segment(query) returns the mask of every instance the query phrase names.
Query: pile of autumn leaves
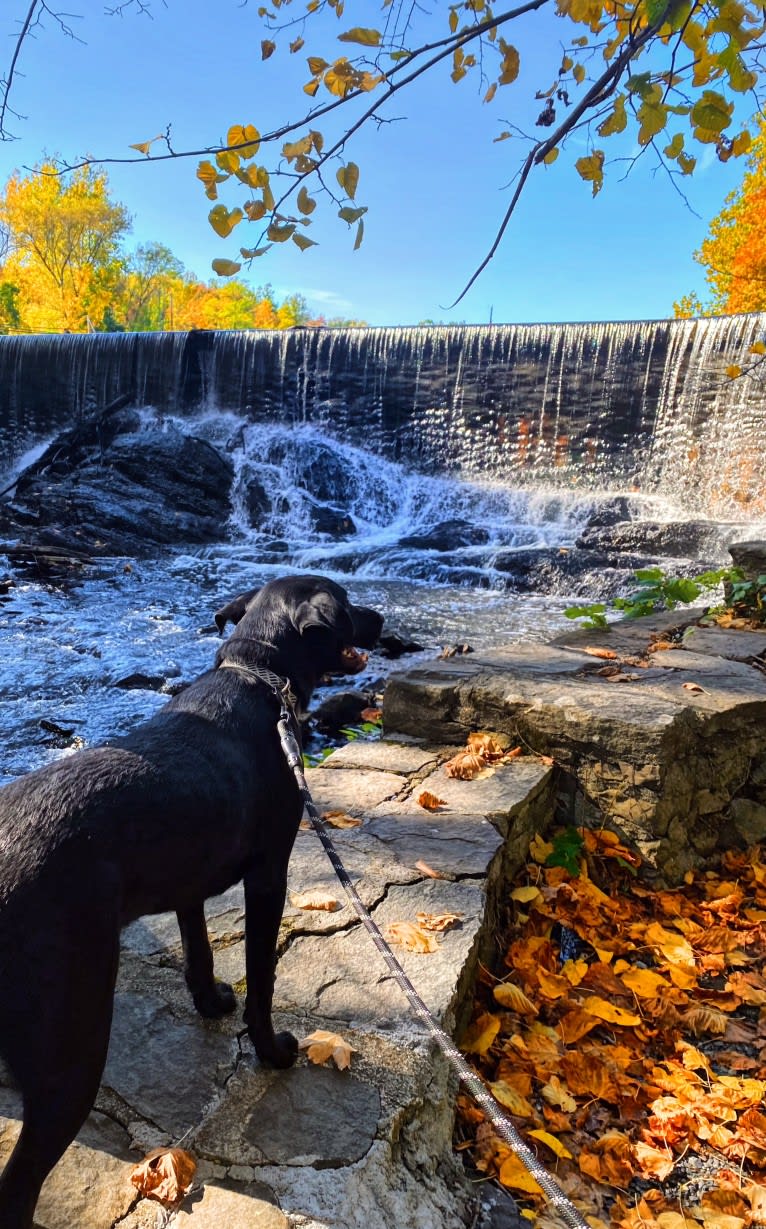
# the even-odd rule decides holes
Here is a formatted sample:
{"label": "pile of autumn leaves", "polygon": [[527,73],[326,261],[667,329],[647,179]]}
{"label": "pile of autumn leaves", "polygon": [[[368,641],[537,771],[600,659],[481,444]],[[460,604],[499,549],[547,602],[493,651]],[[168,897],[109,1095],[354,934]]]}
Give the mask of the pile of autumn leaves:
{"label": "pile of autumn leaves", "polygon": [[[638,858],[607,831],[570,830],[558,837],[558,853],[569,838],[568,857],[557,857],[557,844],[535,838],[520,884],[510,891],[515,916],[504,957],[507,974],[501,981],[482,973],[473,1019],[460,1043],[540,1158],[595,1229],[611,1224],[622,1229],[736,1229],[766,1223],[766,868],[760,849],[725,854],[719,872],[692,873],[678,890],[651,890],[637,868]],[[541,1190],[471,1100],[460,1097],[459,1131],[477,1169],[505,1185],[521,1203],[524,1217],[545,1222],[547,1215]]]}

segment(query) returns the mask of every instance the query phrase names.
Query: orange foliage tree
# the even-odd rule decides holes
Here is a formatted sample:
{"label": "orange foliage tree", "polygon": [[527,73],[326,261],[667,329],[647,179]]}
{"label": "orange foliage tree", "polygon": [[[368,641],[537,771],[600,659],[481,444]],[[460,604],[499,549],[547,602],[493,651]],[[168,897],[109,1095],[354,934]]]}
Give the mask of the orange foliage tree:
{"label": "orange foliage tree", "polygon": [[725,314],[766,310],[766,121],[762,120],[753,144],[741,186],[728,195],[722,211],[711,221],[709,233],[694,257],[706,270],[706,280],[712,291],[710,302],[704,305],[694,296],[686,296],[674,305],[676,316],[696,315],[703,311]]}

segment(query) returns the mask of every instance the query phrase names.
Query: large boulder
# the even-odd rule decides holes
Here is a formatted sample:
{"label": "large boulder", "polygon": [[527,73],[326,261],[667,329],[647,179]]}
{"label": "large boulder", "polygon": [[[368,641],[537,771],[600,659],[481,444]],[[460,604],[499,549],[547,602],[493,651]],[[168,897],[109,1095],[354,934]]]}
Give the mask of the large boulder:
{"label": "large boulder", "polygon": [[467,520],[457,518],[444,521],[420,533],[407,536],[400,539],[399,546],[412,549],[450,552],[467,547],[486,544],[489,539],[489,533],[485,528]]}
{"label": "large boulder", "polygon": [[0,505],[0,535],[44,547],[65,547],[90,554],[147,556],[163,546],[212,542],[223,537],[230,510],[229,495],[233,474],[232,463],[205,440],[142,418],[134,411],[121,409],[60,434],[36,463],[20,474],[11,498]]}
{"label": "large boulder", "polygon": [[720,526],[707,521],[660,522],[631,520],[612,524],[593,524],[582,533],[575,545],[586,550],[633,552],[663,557],[724,560],[726,544],[735,531],[734,527]]}
{"label": "large boulder", "polygon": [[755,579],[759,576],[766,574],[766,540],[761,539],[732,543],[728,548],[734,565],[741,568],[748,578]]}

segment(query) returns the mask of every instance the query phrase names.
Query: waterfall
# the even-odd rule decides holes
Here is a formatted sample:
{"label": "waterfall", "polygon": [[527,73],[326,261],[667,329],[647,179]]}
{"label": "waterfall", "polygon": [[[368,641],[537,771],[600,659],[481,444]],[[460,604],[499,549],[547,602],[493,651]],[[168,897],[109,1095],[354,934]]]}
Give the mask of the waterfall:
{"label": "waterfall", "polygon": [[231,412],[253,421],[312,426],[345,442],[426,472],[540,488],[629,489],[663,496],[697,514],[744,519],[766,513],[761,475],[766,433],[763,385],[756,380],[728,380],[726,366],[745,361],[748,347],[766,331],[766,314],[711,319],[644,322],[229,332],[0,337],[0,470],[7,469],[36,439],[60,429],[125,392],[165,413]]}

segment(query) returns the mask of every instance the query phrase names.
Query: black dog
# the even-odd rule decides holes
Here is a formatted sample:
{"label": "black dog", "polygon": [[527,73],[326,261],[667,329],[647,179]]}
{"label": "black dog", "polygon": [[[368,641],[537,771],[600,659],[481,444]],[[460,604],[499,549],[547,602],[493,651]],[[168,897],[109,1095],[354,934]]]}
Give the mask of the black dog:
{"label": "black dog", "polygon": [[248,671],[261,666],[286,679],[303,707],[322,674],[333,671],[356,672],[365,662],[351,646],[373,647],[383,624],[377,612],[351,605],[343,588],[321,577],[294,577],[269,583],[225,607],[217,621],[233,618],[239,625],[218,652],[215,668],[200,677],[135,732],[106,746],[85,750],[9,784],[0,791],[0,1051],[20,1086],[24,1105],[22,1132],[0,1181],[0,1229],[29,1229],[42,1182],[78,1132],[94,1102],[107,1053],[121,928],[141,915],[176,910],[183,942],[186,982],[200,1014],[215,1018],[235,1008],[232,987],[216,983],[203,909],[205,899],[244,879],[246,906],[246,1026],[260,1060],[281,1068],[293,1064],[298,1046],[290,1033],[274,1034],[271,1016],[276,943],[285,896],[287,865],[303,808],[299,792],[282,753],[276,728],[280,705],[274,693]]}

